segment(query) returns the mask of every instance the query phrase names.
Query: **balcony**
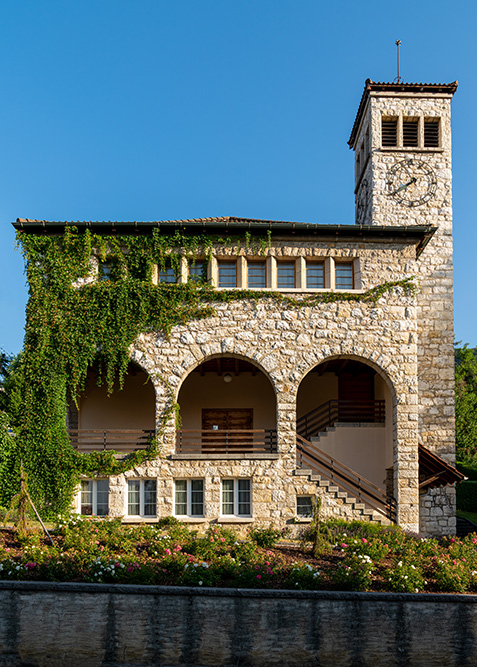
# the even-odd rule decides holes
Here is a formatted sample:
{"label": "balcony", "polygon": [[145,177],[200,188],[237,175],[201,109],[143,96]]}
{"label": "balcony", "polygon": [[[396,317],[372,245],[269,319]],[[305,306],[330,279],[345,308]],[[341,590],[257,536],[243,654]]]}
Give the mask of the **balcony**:
{"label": "balcony", "polygon": [[277,454],[277,429],[246,429],[212,430],[178,430],[176,434],[176,455],[199,455],[204,456],[227,455],[250,455]]}
{"label": "balcony", "polygon": [[82,453],[88,453],[98,451],[106,451],[113,450],[122,453],[130,453],[139,449],[146,449],[151,439],[155,434],[154,430],[109,429],[105,430],[97,429],[67,429],[73,448]]}

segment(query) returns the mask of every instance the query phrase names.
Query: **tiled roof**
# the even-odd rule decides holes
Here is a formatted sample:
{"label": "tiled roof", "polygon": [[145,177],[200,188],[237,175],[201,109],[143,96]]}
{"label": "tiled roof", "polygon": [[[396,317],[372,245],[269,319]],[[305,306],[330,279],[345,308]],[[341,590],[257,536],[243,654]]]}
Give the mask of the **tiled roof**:
{"label": "tiled roof", "polygon": [[88,229],[94,233],[107,235],[122,234],[150,234],[156,229],[165,234],[172,234],[176,232],[230,235],[235,235],[249,231],[264,235],[269,231],[276,237],[309,237],[333,240],[352,240],[367,239],[377,241],[391,241],[395,240],[415,244],[418,256],[438,228],[428,225],[423,226],[413,225],[404,226],[354,225],[335,225],[299,222],[265,220],[224,216],[216,217],[176,220],[152,221],[49,221],[18,218],[16,222],[12,223],[17,231],[35,234],[61,234],[67,227],[75,227],[80,231]]}
{"label": "tiled roof", "polygon": [[400,93],[404,92],[417,93],[427,93],[452,95],[456,92],[458,85],[457,81],[448,84],[440,83],[408,83],[386,82],[374,82],[367,78],[364,89],[348,143],[351,149],[353,147],[356,136],[364,109],[370,92],[385,92]]}

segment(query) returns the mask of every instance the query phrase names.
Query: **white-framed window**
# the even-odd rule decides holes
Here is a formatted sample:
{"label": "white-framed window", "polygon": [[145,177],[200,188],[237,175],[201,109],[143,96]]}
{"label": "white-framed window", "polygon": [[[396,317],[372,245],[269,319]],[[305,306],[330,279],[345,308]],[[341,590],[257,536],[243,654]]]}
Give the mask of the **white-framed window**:
{"label": "white-framed window", "polygon": [[81,514],[86,515],[106,516],[109,511],[109,479],[93,479],[91,480],[81,480],[81,505],[80,510]]}
{"label": "white-framed window", "polygon": [[354,289],[354,271],[353,262],[335,262],[335,289],[344,289],[349,290]]}
{"label": "white-framed window", "polygon": [[222,482],[222,495],[221,512],[223,516],[241,516],[248,517],[252,516],[251,479],[224,479]]}
{"label": "white-framed window", "polygon": [[297,496],[297,516],[302,517],[312,517],[313,511],[312,496]]}
{"label": "white-framed window", "polygon": [[175,480],[175,499],[174,512],[176,516],[204,517],[204,479]]}
{"label": "white-framed window", "polygon": [[127,516],[155,517],[157,514],[157,484],[156,480],[130,479],[128,482],[128,495]]}

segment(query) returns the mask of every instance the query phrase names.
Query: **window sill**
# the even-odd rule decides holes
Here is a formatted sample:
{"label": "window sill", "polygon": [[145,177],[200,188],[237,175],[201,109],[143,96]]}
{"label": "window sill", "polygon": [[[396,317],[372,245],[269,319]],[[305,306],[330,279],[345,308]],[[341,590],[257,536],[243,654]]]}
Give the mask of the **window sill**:
{"label": "window sill", "polygon": [[174,517],[184,523],[204,523],[208,521],[208,519],[207,518],[202,516],[200,517],[182,516],[178,515]]}
{"label": "window sill", "polygon": [[311,521],[314,519],[311,517],[306,517],[296,516],[294,519],[294,523],[296,524],[300,524],[311,523]]}
{"label": "window sill", "polygon": [[230,516],[225,517],[219,517],[217,520],[217,524],[231,524],[235,523],[239,524],[254,523],[254,517],[244,517]]}
{"label": "window sill", "polygon": [[445,149],[442,147],[412,147],[396,146],[394,147],[388,146],[384,147],[380,147],[379,150],[385,152],[397,152],[395,151],[410,153],[442,153]]}
{"label": "window sill", "polygon": [[182,453],[180,454],[174,454],[170,455],[170,460],[277,460],[280,458],[280,454],[276,453],[271,454],[263,453],[257,453],[217,454],[204,454]]}

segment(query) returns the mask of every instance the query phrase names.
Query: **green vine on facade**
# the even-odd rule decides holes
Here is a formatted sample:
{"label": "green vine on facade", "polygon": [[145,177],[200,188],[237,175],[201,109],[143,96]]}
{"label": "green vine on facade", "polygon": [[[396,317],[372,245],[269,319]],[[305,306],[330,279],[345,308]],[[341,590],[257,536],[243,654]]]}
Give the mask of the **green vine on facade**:
{"label": "green vine on facade", "polygon": [[[178,232],[171,236],[161,235],[155,231],[151,235],[101,236],[67,227],[62,235],[38,235],[19,232],[17,238],[24,254],[29,287],[24,350],[21,365],[23,415],[19,432],[0,453],[0,504],[5,506],[18,491],[21,458],[29,477],[31,494],[37,505],[50,514],[68,509],[81,475],[112,475],[121,473],[158,456],[158,434],[146,448],[119,460],[113,451],[80,454],[72,448],[66,428],[68,402],[77,400],[85,389],[88,369],[96,368],[99,383],[105,383],[109,393],[121,387],[130,361],[130,347],[141,333],[161,331],[168,337],[174,326],[215,315],[214,304],[246,299],[253,301],[272,299],[287,308],[299,308],[340,301],[353,301],[374,304],[386,293],[400,287],[406,296],[414,294],[416,287],[411,278],[382,284],[364,293],[325,292],[294,297],[267,290],[217,290],[205,281],[189,281],[183,284],[153,284],[152,277],[156,266],[163,270],[170,265],[178,275],[183,257],[194,263],[199,259],[208,263],[214,248],[238,246],[254,254],[265,254],[271,243],[271,233],[255,239],[248,232],[244,238],[223,238],[204,235],[189,236]],[[169,386],[169,402],[161,421],[160,431],[178,412],[173,392]],[[108,262],[110,279],[91,280],[93,256],[99,264],[99,278],[107,276],[101,267]]]}

